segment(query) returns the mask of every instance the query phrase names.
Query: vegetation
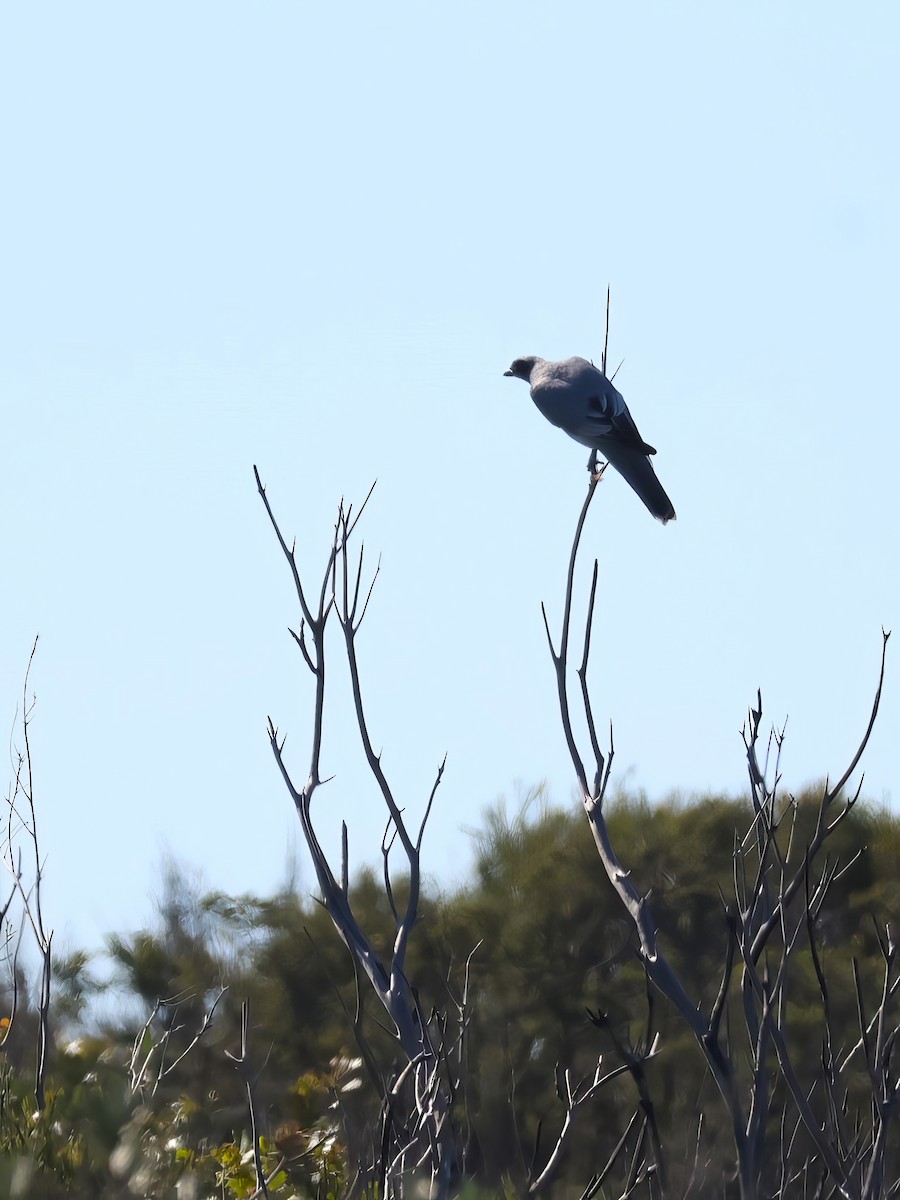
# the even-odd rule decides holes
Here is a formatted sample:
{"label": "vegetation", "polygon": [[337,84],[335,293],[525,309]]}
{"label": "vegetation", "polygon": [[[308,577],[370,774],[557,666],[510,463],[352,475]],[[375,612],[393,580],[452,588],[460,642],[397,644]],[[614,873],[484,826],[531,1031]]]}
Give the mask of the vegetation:
{"label": "vegetation", "polygon": [[[362,555],[349,552],[359,514],[341,504],[321,581],[308,590],[257,474],[258,489],[293,580],[301,617],[295,637],[314,692],[309,774],[302,786],[288,773],[277,728],[268,726],[273,756],[298,815],[317,880],[315,898],[286,891],[271,898],[200,894],[185,869],[169,863],[156,927],[108,936],[120,1004],[111,1015],[86,954],[56,955],[41,910],[41,858],[31,776],[27,679],[22,711],[22,744],[9,797],[5,861],[12,884],[2,910],[8,969],[0,1000],[0,1193],[12,1197],[369,1197],[590,1196],[815,1196],[870,1200],[900,1193],[897,1133],[900,1075],[894,1065],[900,982],[893,934],[900,900],[900,821],[845,791],[878,717],[888,635],[871,715],[857,752],[840,780],[793,798],[780,789],[781,733],[762,733],[762,698],[750,711],[745,732],[749,795],[663,802],[607,795],[614,746],[600,750],[587,675],[599,565],[594,565],[579,667],[569,672],[575,563],[597,476],[592,477],[573,541],[558,643],[545,616],[563,728],[580,794],[580,811],[557,810],[538,787],[511,813],[502,803],[484,814],[472,877],[457,891],[430,892],[421,862],[425,826],[444,768],[438,767],[422,825],[409,829],[369,737],[355,644],[368,607]],[[339,864],[329,863],[312,821],[325,700],[325,664],[334,651],[332,630],[349,667],[354,721],[388,818],[380,868],[350,878],[345,840]],[[576,694],[589,753],[584,754],[573,732],[569,691]],[[26,929],[39,964],[29,979],[20,950]]]}
{"label": "vegetation", "polygon": [[[240,1050],[242,1004],[247,1001],[262,1160],[272,1195],[344,1195],[377,1154],[381,1099],[353,1031],[360,1000],[359,1032],[374,1063],[389,1063],[393,1046],[380,1014],[357,987],[351,958],[320,903],[288,891],[269,899],[198,894],[186,870],[168,864],[157,927],[109,937],[122,1015],[96,1020],[90,1002],[99,993],[84,955],[59,966],[81,1004],[55,1026],[47,1065],[45,1109],[36,1111],[32,1067],[38,1016],[20,985],[18,1010],[4,1046],[0,1098],[0,1194],[14,1196],[249,1196],[257,1190],[246,1088],[231,1056]],[[612,888],[600,873],[581,813],[553,808],[538,788],[512,813],[501,803],[483,817],[473,877],[458,891],[424,895],[410,954],[410,976],[418,980],[423,1006],[456,1013],[469,960],[467,1076],[457,1101],[466,1175],[488,1194],[522,1194],[540,1128],[539,1163],[556,1136],[564,1111],[556,1092],[557,1066],[584,1077],[642,1037],[647,1021],[647,990],[631,929]],[[719,797],[654,804],[622,797],[609,805],[608,821],[615,843],[631,848],[632,873],[652,894],[673,963],[700,1006],[714,1000],[728,931],[721,896],[729,884],[735,829],[748,823],[748,803]],[[835,862],[853,863],[835,884],[815,931],[828,979],[833,1022],[847,1051],[859,1035],[852,961],[871,990],[883,971],[877,927],[900,919],[900,819],[861,804],[854,808],[831,848]],[[669,1150],[671,1194],[682,1195],[694,1166],[698,1114],[705,1114],[700,1171],[710,1194],[725,1194],[732,1161],[728,1128],[705,1064],[670,1007],[656,1000],[654,1020],[662,1049],[645,1067],[662,1143]],[[638,1094],[627,1071],[591,1100],[568,1142],[555,1194],[577,1196],[606,1162],[628,1125]],[[814,965],[807,947],[794,960],[788,1027],[812,1076],[822,1054],[822,1009]],[[354,907],[386,944],[392,923],[375,875],[364,871],[351,888]],[[797,797],[798,836],[809,835],[819,795]],[[866,1095],[864,1062],[859,1055],[855,1073],[860,1099]],[[771,1133],[777,1143],[781,1112],[774,1106]],[[608,1025],[596,1026],[588,1012],[608,1014]]]}

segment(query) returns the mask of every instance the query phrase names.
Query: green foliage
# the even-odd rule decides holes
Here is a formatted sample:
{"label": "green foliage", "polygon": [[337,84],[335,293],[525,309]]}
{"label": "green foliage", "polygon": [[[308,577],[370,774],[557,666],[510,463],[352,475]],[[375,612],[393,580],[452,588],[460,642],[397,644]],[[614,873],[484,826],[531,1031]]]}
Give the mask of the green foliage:
{"label": "green foliage", "polygon": [[[57,966],[47,1107],[37,1114],[33,1097],[34,1018],[25,989],[0,1062],[0,1195],[24,1197],[248,1197],[258,1186],[245,1079],[234,1063],[241,1043],[241,1004],[250,1003],[248,1058],[263,1167],[272,1196],[344,1197],[359,1177],[372,1196],[378,1188],[368,1171],[378,1154],[382,1087],[396,1061],[384,1015],[356,981],[351,960],[322,906],[289,890],[268,899],[203,895],[182,870],[167,864],[155,928],[115,934],[108,940],[121,1002],[115,1017],[92,1018],[91,1003],[101,992],[85,956],[74,954]],[[425,1012],[445,1012],[452,1033],[465,980],[469,988],[467,1050],[455,1108],[468,1196],[519,1195],[537,1142],[536,1164],[544,1162],[564,1116],[556,1091],[556,1066],[588,1077],[601,1054],[609,1067],[618,1062],[613,1038],[632,1045],[646,1032],[647,992],[632,928],[602,870],[581,812],[555,810],[538,788],[512,814],[501,804],[488,811],[478,832],[472,880],[450,894],[424,894],[406,968]],[[621,796],[607,810],[610,834],[639,891],[648,892],[666,952],[695,1001],[707,1012],[718,990],[727,937],[722,896],[732,895],[735,831],[747,829],[751,815],[745,802],[719,798],[657,804]],[[866,994],[877,997],[883,970],[874,921],[896,921],[900,910],[900,824],[889,812],[858,806],[828,844],[829,860],[848,865],[863,845],[868,849],[837,879],[815,931],[827,975],[835,1027],[844,1046],[859,1032],[850,958],[856,957]],[[729,1129],[700,1055],[680,1019],[655,997],[653,1019],[663,1049],[645,1068],[663,1139],[673,1160],[673,1191],[684,1185],[692,1162],[698,1112],[704,1111],[705,1187],[724,1195],[733,1158]],[[606,1161],[638,1103],[634,1082],[626,1073],[597,1095],[575,1128],[553,1196],[577,1196]],[[822,1048],[821,998],[809,948],[801,948],[792,967],[788,1029],[801,1076],[811,1084]],[[377,946],[389,947],[393,920],[379,877],[362,870],[351,889],[355,910]],[[793,818],[793,839],[801,847],[811,838],[816,796],[799,796]],[[866,1081],[860,1069],[847,1103],[867,1103]],[[609,1029],[597,1029],[586,1010],[606,1013]],[[776,1088],[772,1119],[775,1133],[783,1094]],[[228,989],[208,1016],[222,985]]]}
{"label": "green foliage", "polygon": [[67,1186],[73,1184],[85,1162],[85,1143],[66,1120],[58,1121],[62,1108],[59,1092],[48,1091],[43,1111],[36,1110],[33,1094],[24,1093],[21,1080],[6,1066],[0,1075],[0,1183],[6,1183],[4,1194],[11,1195],[14,1181],[20,1186],[34,1174],[53,1178]]}

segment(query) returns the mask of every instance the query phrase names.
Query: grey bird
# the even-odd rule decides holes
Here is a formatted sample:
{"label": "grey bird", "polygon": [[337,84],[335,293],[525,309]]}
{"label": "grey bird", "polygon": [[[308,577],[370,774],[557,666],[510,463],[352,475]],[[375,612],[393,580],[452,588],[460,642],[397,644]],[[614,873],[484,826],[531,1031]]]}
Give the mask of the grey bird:
{"label": "grey bird", "polygon": [[623,397],[608,378],[590,362],[577,356],[553,363],[533,355],[515,359],[505,376],[519,378],[529,383],[533,401],[544,416],[578,442],[592,449],[587,469],[596,472],[598,452],[622,475],[653,515],[664,524],[676,518],[674,507],[655,474],[649,457],[657,452],[642,439]]}

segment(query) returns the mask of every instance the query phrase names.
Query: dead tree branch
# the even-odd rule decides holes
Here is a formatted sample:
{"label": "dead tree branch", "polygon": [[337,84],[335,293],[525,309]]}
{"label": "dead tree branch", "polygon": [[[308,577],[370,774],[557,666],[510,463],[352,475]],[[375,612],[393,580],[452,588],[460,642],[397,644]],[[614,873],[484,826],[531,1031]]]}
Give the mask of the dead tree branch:
{"label": "dead tree branch", "polygon": [[[293,636],[314,679],[315,693],[308,776],[302,789],[295,784],[284,759],[284,741],[270,717],[268,724],[269,741],[279,770],[295,805],[326,909],[359,970],[364,975],[392,1021],[405,1062],[388,1096],[390,1127],[385,1132],[386,1192],[401,1197],[408,1174],[428,1170],[430,1197],[445,1197],[455,1165],[454,1137],[450,1119],[450,1099],[443,1072],[444,1046],[436,1044],[406,975],[407,951],[420,906],[422,838],[447,761],[440,764],[417,832],[411,832],[372,743],[364,702],[356,639],[368,609],[379,568],[374,571],[368,586],[364,586],[364,546],[351,556],[350,539],[372,493],[371,488],[358,512],[341,502],[315,606],[311,605],[302,581],[294,545],[287,546],[258,473],[254,467],[257,488],[291,573],[302,616],[300,633]],[[354,913],[350,897],[345,833],[339,877],[335,875],[322,848],[312,820],[312,799],[321,782],[320,765],[325,705],[326,627],[333,612],[343,635],[344,655],[348,666],[356,725],[368,768],[387,811],[387,828],[383,845],[386,890],[395,925],[392,951],[384,962]],[[395,906],[389,864],[390,851],[396,845],[402,853],[408,875],[408,896],[401,912]],[[397,1124],[397,1115],[405,1105],[406,1113]]]}
{"label": "dead tree branch", "polygon": [[[874,1198],[881,1157],[881,1123],[872,1132],[871,1168],[862,1188],[814,1110],[794,1067],[785,1034],[790,960],[834,882],[847,867],[826,861],[814,882],[810,870],[826,842],[849,813],[860,792],[835,808],[872,735],[882,695],[888,634],[884,631],[879,679],[868,724],[852,760],[835,785],[825,784],[811,841],[801,852],[795,842],[796,805],[780,805],[777,797],[784,729],[769,736],[764,762],[760,760],[761,696],[750,714],[744,737],[754,817],[749,836],[736,841],[734,859],[735,906],[725,905],[729,938],[718,994],[708,1016],[690,997],[659,944],[647,896],[640,892],[612,846],[603,808],[613,750],[605,757],[599,745],[587,680],[587,670],[596,600],[599,563],[594,561],[586,621],[582,661],[576,673],[593,762],[590,781],[574,734],[568,694],[568,664],[575,570],[580,541],[597,482],[592,479],[578,518],[567,571],[559,647],[555,649],[545,606],[541,608],[555,674],[563,732],[601,863],[637,934],[640,956],[649,979],[673,1005],[695,1037],[730,1118],[742,1200],[755,1200],[763,1166],[773,1084],[773,1055],[799,1118],[815,1147],[819,1168],[827,1172],[835,1193],[847,1198]],[[735,950],[741,965],[740,993],[751,1053],[751,1079],[746,1099],[739,1084],[732,1048],[721,1030],[734,976]],[[888,1064],[897,1031],[869,1046],[869,1031],[884,1029],[881,1019],[865,1020],[860,999],[861,1045],[886,1115],[893,1115],[896,1100]],[[893,951],[888,952],[881,1011],[898,983],[891,975]],[[839,1099],[833,1052],[828,1059],[833,1107]],[[785,815],[790,816],[786,839],[780,831]],[[774,749],[774,779],[767,782]]]}
{"label": "dead tree branch", "polygon": [[247,1101],[251,1124],[251,1132],[256,1180],[256,1188],[254,1195],[268,1196],[268,1183],[263,1163],[256,1104],[255,1088],[257,1077],[249,1058],[249,1001],[245,999],[241,1007],[241,1034],[239,1055],[235,1055],[226,1050],[226,1054],[233,1062],[245,1085],[247,1096]]}
{"label": "dead tree branch", "polygon": [[[42,902],[43,865],[39,844],[30,731],[35,696],[29,697],[29,682],[38,644],[36,635],[29,657],[22,691],[22,750],[13,749],[14,780],[7,798],[7,835],[3,861],[12,878],[12,891],[0,914],[5,923],[15,893],[20,897],[23,922],[30,927],[40,958],[38,998],[38,1034],[36,1050],[34,1094],[38,1111],[43,1111],[46,1102],[45,1086],[50,1046],[50,1012],[52,977],[52,947],[53,931],[47,932],[44,925]],[[13,1011],[7,1029],[15,1016],[18,985],[18,957],[23,929],[22,925],[15,937],[16,948],[12,960]],[[31,877],[27,878],[23,869],[21,852],[15,849],[17,838],[23,834],[30,844],[32,861]]]}
{"label": "dead tree branch", "polygon": [[[172,1062],[166,1063],[166,1057],[170,1042],[184,1027],[178,1020],[178,1009],[190,996],[186,994],[158,999],[150,1015],[135,1037],[128,1067],[129,1085],[133,1095],[148,1089],[151,1095],[155,1094],[163,1080],[173,1072],[201,1041],[211,1026],[217,1007],[228,989],[223,985],[204,1014],[199,1027],[189,1043]],[[172,1009],[173,1015],[158,1040],[153,1040],[152,1030],[153,1024],[162,1011]],[[158,1060],[151,1070],[154,1059]]]}

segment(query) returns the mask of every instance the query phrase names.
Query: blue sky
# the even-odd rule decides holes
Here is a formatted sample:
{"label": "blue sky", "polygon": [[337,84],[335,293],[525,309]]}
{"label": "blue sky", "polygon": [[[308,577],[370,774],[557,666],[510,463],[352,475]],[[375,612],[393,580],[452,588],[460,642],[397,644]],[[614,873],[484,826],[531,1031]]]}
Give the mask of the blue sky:
{"label": "blue sky", "polygon": [[[209,888],[270,893],[296,851],[304,887],[313,880],[264,732],[268,713],[288,735],[288,758],[302,781],[308,765],[311,686],[286,630],[298,620],[288,575],[252,483],[256,462],[308,579],[321,572],[339,497],[357,501],[379,480],[361,532],[383,565],[360,645],[372,734],[402,804],[419,814],[444,751],[450,753],[423,860],[440,881],[462,877],[483,806],[546,778],[557,803],[574,802],[539,609],[544,599],[557,625],[571,533],[586,483],[585,451],[541,420],[522,384],[501,375],[516,355],[600,357],[606,284],[613,286],[610,362],[677,509],[676,524],[657,525],[619,477],[603,483],[586,532],[579,595],[586,596],[590,555],[602,565],[592,687],[598,719],[616,726],[615,784],[661,796],[743,788],[740,728],[758,686],[771,720],[789,720],[783,767],[788,788],[844,768],[864,727],[877,675],[881,627],[897,624],[900,581],[895,535],[897,407],[900,14],[894,5],[501,3],[446,6],[272,3],[18,5],[5,13],[0,47],[4,165],[0,356],[3,555],[0,709],[12,729],[31,641],[40,632],[32,745],[46,869],[45,917],[63,939],[88,945],[149,920],[164,851],[200,869]],[[322,769],[336,776],[316,801],[326,845],[336,849],[341,815],[349,822],[353,863],[377,857],[384,812],[361,763],[336,639]],[[899,670],[893,653],[863,790],[878,803],[898,795]]]}

